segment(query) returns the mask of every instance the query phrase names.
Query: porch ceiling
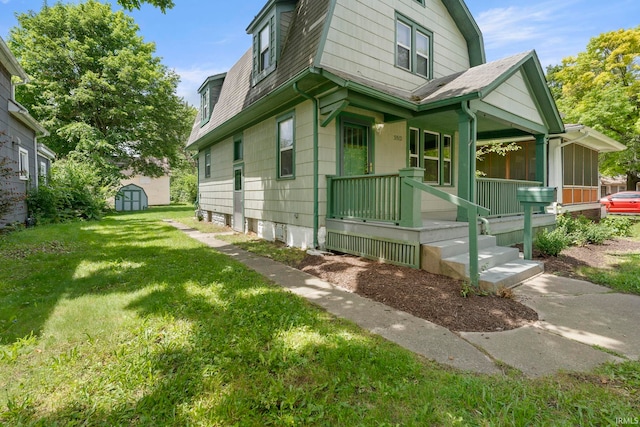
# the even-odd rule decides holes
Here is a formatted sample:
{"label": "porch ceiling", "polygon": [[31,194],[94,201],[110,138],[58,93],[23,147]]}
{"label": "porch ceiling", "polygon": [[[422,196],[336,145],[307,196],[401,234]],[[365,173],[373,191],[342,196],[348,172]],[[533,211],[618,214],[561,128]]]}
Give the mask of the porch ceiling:
{"label": "porch ceiling", "polygon": [[[476,112],[477,122],[477,140],[489,139],[512,138],[534,135],[538,133],[546,133],[536,123],[524,123],[523,120],[516,120],[507,112],[494,111],[490,114],[483,110],[489,110],[490,106],[483,107],[479,103],[480,107]],[[458,130],[459,122],[458,109],[453,109],[424,113],[419,116],[414,117],[410,122],[410,126],[420,127],[444,133],[453,133]]]}

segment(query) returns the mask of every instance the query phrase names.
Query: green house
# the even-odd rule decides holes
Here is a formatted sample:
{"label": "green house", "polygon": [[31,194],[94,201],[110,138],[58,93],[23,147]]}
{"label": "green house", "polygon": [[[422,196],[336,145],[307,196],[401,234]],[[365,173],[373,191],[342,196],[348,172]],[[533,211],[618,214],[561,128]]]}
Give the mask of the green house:
{"label": "green house", "polygon": [[[522,239],[522,208],[515,199],[518,186],[548,186],[548,147],[550,137],[565,131],[560,115],[549,91],[536,53],[532,50],[487,64],[481,32],[463,0],[373,0],[366,2],[347,0],[269,0],[246,28],[254,43],[228,72],[209,77],[200,88],[201,108],[186,146],[199,154],[199,206],[207,220],[230,225],[239,232],[255,232],[261,237],[301,248],[319,248],[360,255],[461,277],[490,273],[493,266],[514,261],[513,252],[491,261],[483,253],[496,247],[496,236],[491,236],[491,225],[515,218]],[[476,147],[484,141],[512,139],[531,141],[532,162],[525,180],[477,178]],[[533,226],[554,225],[554,215],[537,214]],[[448,256],[468,259],[461,267],[447,265],[440,259]],[[501,243],[519,239],[512,226]],[[451,239],[457,250],[443,249]],[[540,266],[528,266],[536,275]],[[454,254],[462,248],[469,252]]]}

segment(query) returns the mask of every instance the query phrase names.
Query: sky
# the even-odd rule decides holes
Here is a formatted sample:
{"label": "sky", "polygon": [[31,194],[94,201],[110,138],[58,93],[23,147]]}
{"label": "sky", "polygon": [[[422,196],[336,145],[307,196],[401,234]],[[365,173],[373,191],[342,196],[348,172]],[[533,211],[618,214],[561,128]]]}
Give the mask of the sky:
{"label": "sky", "polygon": [[[536,1],[508,0],[466,0],[467,5],[483,33],[487,60],[492,61],[514,54],[535,49],[544,68],[561,63],[562,59],[585,50],[589,39],[605,32],[640,26],[640,0],[540,0]],[[163,14],[157,9],[145,4],[139,11],[128,12],[140,28],[140,34],[145,41],[156,43],[156,53],[167,67],[176,71],[182,77],[177,93],[193,105],[199,105],[197,89],[208,76],[227,71],[251,45],[251,38],[246,33],[246,28],[267,0],[224,1],[220,0],[175,0],[176,6]],[[0,0],[0,37],[7,39],[10,28],[18,24],[14,14],[40,10],[43,0]],[[115,10],[121,9],[114,0],[109,0]],[[54,4],[55,0],[49,0],[49,5]]]}

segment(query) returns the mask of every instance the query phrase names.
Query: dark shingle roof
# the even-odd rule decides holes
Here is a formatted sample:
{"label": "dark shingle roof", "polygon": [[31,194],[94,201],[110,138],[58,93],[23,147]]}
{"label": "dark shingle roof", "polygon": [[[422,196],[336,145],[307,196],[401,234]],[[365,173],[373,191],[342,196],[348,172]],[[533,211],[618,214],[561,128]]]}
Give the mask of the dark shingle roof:
{"label": "dark shingle roof", "polygon": [[224,81],[218,101],[213,108],[209,122],[202,126],[200,115],[196,118],[190,137],[186,145],[190,145],[290,80],[294,77],[312,66],[317,53],[330,1],[326,0],[300,0],[292,13],[290,26],[287,34],[284,38],[280,57],[275,70],[254,86],[251,86],[252,72],[252,49],[248,50],[228,72]]}
{"label": "dark shingle roof", "polygon": [[520,65],[522,61],[530,56],[533,52],[525,52],[495,61],[473,67],[465,71],[444,77],[432,80],[415,90],[412,94],[413,99],[418,100],[422,104],[427,104],[441,100],[455,98],[476,93],[481,93],[495,82],[502,76]]}

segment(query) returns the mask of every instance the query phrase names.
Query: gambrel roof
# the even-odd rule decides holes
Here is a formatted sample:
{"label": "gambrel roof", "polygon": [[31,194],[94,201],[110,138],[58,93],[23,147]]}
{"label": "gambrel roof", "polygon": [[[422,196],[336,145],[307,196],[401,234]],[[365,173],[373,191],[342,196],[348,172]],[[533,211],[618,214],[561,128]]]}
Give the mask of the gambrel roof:
{"label": "gambrel roof", "polygon": [[370,81],[361,76],[319,65],[331,19],[337,0],[299,0],[291,14],[291,20],[285,36],[281,42],[281,52],[275,69],[257,84],[252,84],[252,70],[253,62],[252,49],[248,50],[228,72],[223,82],[219,98],[212,111],[209,121],[204,124],[200,117],[196,118],[187,146],[191,148],[202,148],[276,113],[277,105],[290,107],[302,99],[298,85],[305,91],[321,92],[320,88],[342,86],[359,93],[374,97],[383,96],[387,102],[407,110],[409,115],[470,99],[479,99],[503,83],[518,70],[523,73],[549,128],[556,133],[562,131],[562,124],[554,102],[548,90],[540,64],[534,52],[528,52],[486,64],[481,31],[462,0],[441,0],[467,43],[471,68],[465,71],[431,81],[410,91]]}

